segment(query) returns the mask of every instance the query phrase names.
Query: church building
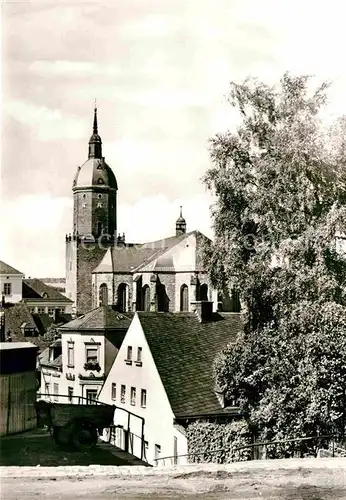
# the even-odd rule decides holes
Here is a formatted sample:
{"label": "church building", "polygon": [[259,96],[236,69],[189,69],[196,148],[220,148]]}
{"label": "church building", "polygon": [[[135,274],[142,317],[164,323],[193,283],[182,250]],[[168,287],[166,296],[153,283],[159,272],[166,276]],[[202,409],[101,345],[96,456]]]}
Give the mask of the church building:
{"label": "church building", "polygon": [[[156,241],[138,244],[125,242],[125,235],[117,235],[117,196],[118,186],[114,173],[103,157],[101,137],[98,133],[97,112],[96,107],[94,111],[93,132],[89,141],[88,158],[82,166],[78,167],[73,183],[73,230],[66,238],[66,295],[74,302],[77,315],[84,314],[94,308],[104,305],[113,305],[119,312],[151,311],[174,312],[183,311],[190,312],[195,311],[195,302],[202,300],[213,301],[215,311],[219,307],[217,290],[212,289],[207,272],[202,263],[202,247],[207,238],[198,231],[186,232],[186,223],[181,210],[171,237]],[[239,300],[234,296],[223,309],[239,312]]]}

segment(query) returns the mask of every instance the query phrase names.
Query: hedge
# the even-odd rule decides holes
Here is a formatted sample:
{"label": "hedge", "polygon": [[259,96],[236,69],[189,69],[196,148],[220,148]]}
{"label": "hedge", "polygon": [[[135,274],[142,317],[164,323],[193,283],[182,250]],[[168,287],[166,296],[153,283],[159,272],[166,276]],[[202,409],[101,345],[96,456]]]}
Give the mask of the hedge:
{"label": "hedge", "polygon": [[223,424],[214,422],[196,421],[187,427],[188,454],[202,453],[198,455],[189,457],[189,461],[197,463],[203,462],[224,463],[229,463],[235,461],[246,461],[251,459],[251,448],[239,451],[235,451],[232,449],[250,444],[252,439],[248,424],[243,420]]}

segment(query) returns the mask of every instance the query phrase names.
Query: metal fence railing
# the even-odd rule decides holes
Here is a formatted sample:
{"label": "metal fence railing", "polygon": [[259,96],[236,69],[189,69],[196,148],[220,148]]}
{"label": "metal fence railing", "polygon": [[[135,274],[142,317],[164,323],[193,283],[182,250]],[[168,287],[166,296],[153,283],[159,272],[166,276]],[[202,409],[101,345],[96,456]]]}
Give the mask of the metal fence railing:
{"label": "metal fence railing", "polygon": [[[322,435],[318,436],[314,436],[288,439],[271,441],[256,442],[237,447],[225,447],[215,450],[188,453],[184,454],[161,457],[154,459],[154,465],[170,466],[179,465],[181,459],[185,459],[185,462],[194,462],[196,461],[200,463],[207,462],[211,462],[210,458],[214,455],[221,454],[225,457],[226,453],[229,456],[233,455],[231,462],[247,460],[272,458],[268,454],[268,448],[276,446],[280,446],[291,443],[302,443],[311,441],[316,443],[316,451],[315,456],[317,456],[318,450],[318,446],[323,444],[323,443],[331,445],[331,456],[335,456],[336,449],[344,450],[336,446],[335,441],[336,435]],[[296,449],[295,456],[303,454],[302,450]],[[242,455],[246,450],[251,451],[245,455],[247,456]],[[220,461],[218,463],[224,463],[228,460]]]}
{"label": "metal fence railing", "polygon": [[58,394],[42,393],[37,393],[36,397],[38,401],[42,400],[50,403],[71,404],[76,404],[81,405],[79,404],[100,405],[107,405],[97,399],[92,399],[81,396],[67,395]]}

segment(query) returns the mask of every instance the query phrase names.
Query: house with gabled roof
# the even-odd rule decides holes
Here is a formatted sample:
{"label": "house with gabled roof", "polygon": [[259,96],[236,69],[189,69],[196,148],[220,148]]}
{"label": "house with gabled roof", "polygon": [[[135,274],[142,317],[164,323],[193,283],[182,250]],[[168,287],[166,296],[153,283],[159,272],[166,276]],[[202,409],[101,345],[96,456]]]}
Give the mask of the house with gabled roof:
{"label": "house with gabled roof", "polygon": [[46,284],[41,280],[36,278],[23,278],[22,293],[22,301],[26,303],[31,313],[44,314],[54,317],[56,313],[61,315],[66,314],[70,315],[72,312],[72,300],[68,298],[54,287]]}
{"label": "house with gabled roof", "polygon": [[[221,313],[213,312],[211,302],[197,302],[195,312],[168,313],[156,312],[136,312],[99,395],[99,400],[105,403],[117,405],[114,420],[116,432],[112,443],[120,447],[125,447],[136,456],[141,457],[141,419],[132,421],[130,430],[128,426],[128,412],[144,418],[144,440],[146,460],[153,465],[159,458],[171,457],[172,463],[177,463],[178,457],[187,453],[188,445],[185,430],[189,423],[197,419],[220,419],[227,420],[239,417],[239,409],[233,405],[226,404],[214,386],[213,363],[218,352],[234,341],[242,326],[241,316],[236,313]],[[180,458],[179,464],[185,460]]]}
{"label": "house with gabled roof", "polygon": [[54,342],[40,359],[41,371],[41,382],[40,393],[44,399],[58,399],[62,402],[71,403],[78,402],[78,397],[86,398],[91,402],[97,398],[121,345],[133,317],[133,313],[119,313],[110,307],[101,306],[59,327],[58,331],[61,336],[60,345],[61,351],[52,350]]}
{"label": "house with gabled roof", "polygon": [[6,302],[15,303],[22,299],[22,285],[24,274],[8,264],[0,260],[0,294],[5,297]]}

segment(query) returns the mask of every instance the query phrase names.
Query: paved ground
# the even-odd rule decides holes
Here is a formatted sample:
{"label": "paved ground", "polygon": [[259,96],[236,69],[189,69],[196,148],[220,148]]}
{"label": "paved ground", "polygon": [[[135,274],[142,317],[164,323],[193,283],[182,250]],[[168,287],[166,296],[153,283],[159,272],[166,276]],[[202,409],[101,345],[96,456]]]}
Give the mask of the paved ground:
{"label": "paved ground", "polygon": [[95,466],[86,467],[28,468],[9,467],[0,469],[2,480],[2,496],[8,500],[30,500],[38,498],[72,500],[146,499],[167,500],[186,498],[191,500],[214,499],[226,500],[233,499],[282,499],[286,500],[301,499],[307,500],[346,499],[346,459],[329,459],[279,460],[238,463],[222,466],[204,464],[199,466],[191,465],[168,470],[143,467],[117,467]]}
{"label": "paved ground", "polygon": [[91,452],[81,452],[74,450],[64,450],[57,446],[47,430],[43,429],[35,429],[35,430],[0,438],[0,466],[34,466],[38,465],[43,466],[82,465],[98,464],[105,465],[138,465],[143,463],[141,461],[133,458],[128,454],[109,444],[100,442]]}

